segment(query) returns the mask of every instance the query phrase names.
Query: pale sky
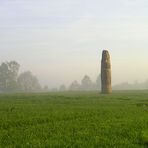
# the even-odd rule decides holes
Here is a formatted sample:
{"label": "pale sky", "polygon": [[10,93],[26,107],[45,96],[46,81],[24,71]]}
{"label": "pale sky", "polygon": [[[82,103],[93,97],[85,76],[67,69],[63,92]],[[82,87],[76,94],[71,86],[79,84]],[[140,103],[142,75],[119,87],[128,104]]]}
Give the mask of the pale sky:
{"label": "pale sky", "polygon": [[50,88],[58,86],[63,83],[69,85],[74,80],[80,81],[85,74],[89,75],[94,81],[100,72],[101,53],[103,49],[108,49],[111,55],[112,62],[113,84],[127,81],[132,82],[136,80],[140,82],[148,79],[148,0],[0,0],[0,62],[14,60],[21,64],[21,71],[29,70],[37,76],[42,84],[49,85]]}

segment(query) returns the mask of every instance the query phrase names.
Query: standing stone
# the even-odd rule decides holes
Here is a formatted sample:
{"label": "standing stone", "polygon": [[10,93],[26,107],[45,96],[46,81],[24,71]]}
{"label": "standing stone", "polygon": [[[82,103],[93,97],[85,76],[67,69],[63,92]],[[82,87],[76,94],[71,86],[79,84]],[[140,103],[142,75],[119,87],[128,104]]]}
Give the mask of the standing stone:
{"label": "standing stone", "polygon": [[111,79],[111,69],[110,56],[108,51],[107,50],[103,50],[102,54],[101,69],[101,84],[102,94],[108,94],[112,92]]}

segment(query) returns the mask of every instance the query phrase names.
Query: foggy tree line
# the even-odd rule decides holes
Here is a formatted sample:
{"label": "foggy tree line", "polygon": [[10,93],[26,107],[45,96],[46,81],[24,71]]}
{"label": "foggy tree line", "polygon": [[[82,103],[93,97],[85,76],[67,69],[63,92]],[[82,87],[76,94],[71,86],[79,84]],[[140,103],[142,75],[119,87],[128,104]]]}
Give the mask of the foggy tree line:
{"label": "foggy tree line", "polygon": [[148,89],[148,80],[147,80],[143,82],[134,81],[136,82],[133,83],[125,82],[118,84],[114,85],[113,88],[115,90],[137,90],[142,89],[140,90],[144,89]]}
{"label": "foggy tree line", "polygon": [[88,75],[85,75],[82,79],[80,83],[76,80],[73,81],[67,89],[65,85],[61,85],[59,89],[59,91],[67,91],[65,90],[74,91],[79,91],[83,90],[81,91],[94,90],[101,90],[101,75],[98,76],[95,82],[94,83]]}
{"label": "foggy tree line", "polygon": [[5,62],[1,63],[0,68],[0,92],[30,92],[39,91],[41,89],[41,85],[40,85],[38,80],[30,71],[26,71],[24,72],[19,74],[20,65],[15,61],[11,61],[9,62]]}
{"label": "foggy tree line", "polygon": [[[38,92],[45,91],[43,92],[54,91],[82,91],[97,90],[101,90],[101,75],[98,75],[95,82],[94,83],[88,75],[86,75],[84,76],[80,82],[79,82],[76,80],[74,80],[67,88],[64,84],[59,87],[59,89],[55,88],[54,88],[51,90],[48,89],[48,86],[44,86],[44,88],[42,88],[36,76],[31,73],[30,71],[26,71],[21,73],[19,73],[20,67],[19,63],[18,63],[15,61],[11,61],[9,62],[5,62],[1,63],[0,68],[0,91],[1,93],[10,92]],[[131,84],[127,82],[115,85],[113,87],[114,90],[125,90],[144,89],[148,89],[148,80],[145,81],[139,84],[136,80],[135,83]]]}
{"label": "foggy tree line", "polygon": [[[76,80],[71,83],[69,87],[65,88],[67,87],[65,85],[61,85],[59,88],[59,89],[54,88],[52,91],[67,91],[65,90],[70,91],[77,91],[82,90],[83,92],[83,90],[87,91],[92,90],[101,90],[101,73],[97,78],[95,82],[94,83],[88,75],[85,75],[82,79],[80,83]],[[113,90],[135,90],[144,89],[148,89],[148,80],[145,81],[140,83],[141,82],[136,81],[133,83],[131,83],[125,82],[114,85],[112,86]]]}

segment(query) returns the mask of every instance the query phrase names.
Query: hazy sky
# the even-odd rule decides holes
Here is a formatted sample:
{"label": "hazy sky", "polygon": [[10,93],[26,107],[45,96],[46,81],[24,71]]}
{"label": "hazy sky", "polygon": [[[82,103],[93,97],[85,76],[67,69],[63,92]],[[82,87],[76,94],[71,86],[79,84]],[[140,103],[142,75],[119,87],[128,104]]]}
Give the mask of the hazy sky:
{"label": "hazy sky", "polygon": [[21,66],[21,71],[31,70],[39,79],[44,84],[48,84],[51,88],[62,84],[70,84],[71,81],[76,80],[80,81],[83,76],[87,73],[94,81],[100,72],[100,67],[101,53],[103,49],[108,49],[110,52],[112,60],[113,80],[113,84],[126,81],[132,82],[136,80],[141,81],[148,79],[148,0],[0,0],[0,62],[8,60],[16,60]]}

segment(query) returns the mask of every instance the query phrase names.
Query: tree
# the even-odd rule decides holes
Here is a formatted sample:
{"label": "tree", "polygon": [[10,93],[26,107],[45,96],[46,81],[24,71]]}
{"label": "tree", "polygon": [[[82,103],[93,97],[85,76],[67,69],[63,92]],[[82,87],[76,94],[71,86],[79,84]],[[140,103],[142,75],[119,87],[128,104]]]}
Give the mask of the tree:
{"label": "tree", "polygon": [[96,80],[96,88],[97,90],[101,90],[101,74],[99,74]]}
{"label": "tree", "polygon": [[20,90],[26,92],[33,92],[41,90],[41,85],[39,83],[38,78],[37,80],[36,76],[32,75],[33,74],[29,71],[25,72],[24,72],[19,75],[18,79],[18,83],[20,87]]}
{"label": "tree", "polygon": [[66,86],[65,85],[61,85],[59,89],[59,91],[66,91]]}
{"label": "tree", "polygon": [[81,82],[81,89],[84,90],[91,90],[92,88],[93,83],[92,82],[89,76],[85,75]]}
{"label": "tree", "polygon": [[44,92],[48,92],[49,90],[48,85],[45,85],[43,89]]}
{"label": "tree", "polygon": [[70,86],[69,85],[69,90],[76,91],[80,89],[80,85],[75,79],[75,82],[74,80]]}
{"label": "tree", "polygon": [[16,61],[12,61],[8,62],[3,62],[0,66],[0,90],[1,92],[16,91],[17,89],[17,78],[20,66]]}

